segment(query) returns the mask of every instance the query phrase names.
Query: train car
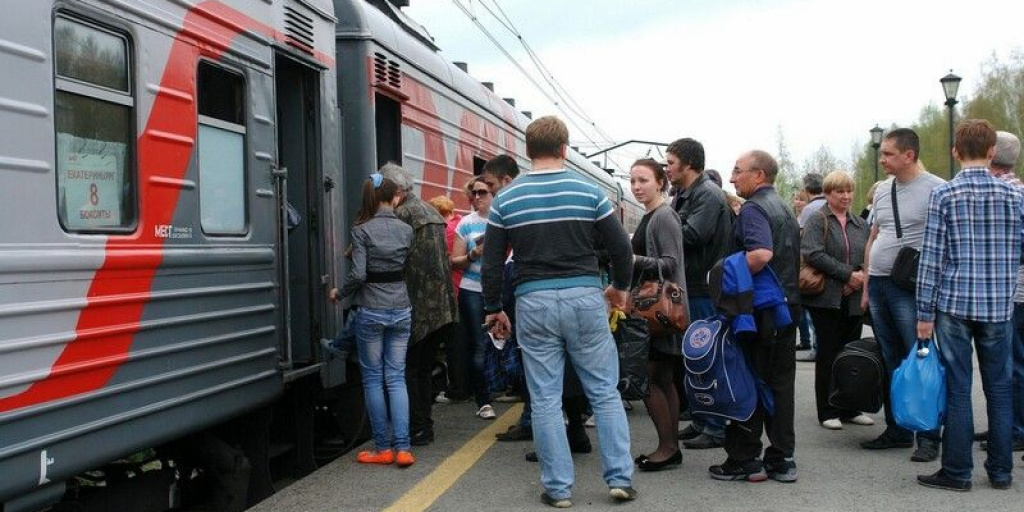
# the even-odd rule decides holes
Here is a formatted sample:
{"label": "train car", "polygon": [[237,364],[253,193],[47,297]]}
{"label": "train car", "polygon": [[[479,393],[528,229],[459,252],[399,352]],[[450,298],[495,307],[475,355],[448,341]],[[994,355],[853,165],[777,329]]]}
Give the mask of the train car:
{"label": "train car", "polygon": [[[325,329],[321,276],[328,273],[337,226],[319,212],[332,208],[322,183],[340,170],[332,5],[325,0],[133,0],[19,1],[0,18],[0,123],[6,135],[0,139],[0,200],[6,220],[0,223],[0,476],[0,506],[5,512],[37,509],[61,496],[69,479],[125,455],[216,426],[273,402],[315,359],[312,341]],[[289,234],[280,217],[288,201],[304,220]]]}
{"label": "train car", "polygon": [[[6,221],[0,223],[0,476],[0,511],[38,511],[65,497],[69,485],[109,471],[112,461],[145,451],[163,462],[160,478],[101,483],[104,488],[147,484],[153,493],[131,492],[132,499],[98,498],[75,510],[163,510],[180,504],[181,485],[214,449],[247,459],[240,500],[220,509],[236,510],[273,492],[270,460],[287,451],[293,477],[316,469],[315,451],[341,431],[349,443],[357,441],[364,409],[337,398],[339,388],[358,396],[358,382],[345,384],[345,362],[323,358],[317,341],[337,332],[342,313],[325,302],[326,291],[344,275],[343,249],[363,179],[385,161],[399,162],[416,176],[422,197],[446,194],[466,208],[460,185],[494,155],[507,152],[526,165],[523,130],[529,118],[457,66],[443,60],[428,35],[393,3],[379,0],[37,0],[20,2],[0,20],[0,123],[7,135],[0,140],[0,201]],[[606,173],[573,152],[568,165],[606,190],[627,226],[639,220],[638,207]],[[342,426],[320,432],[315,411],[324,411]]]}

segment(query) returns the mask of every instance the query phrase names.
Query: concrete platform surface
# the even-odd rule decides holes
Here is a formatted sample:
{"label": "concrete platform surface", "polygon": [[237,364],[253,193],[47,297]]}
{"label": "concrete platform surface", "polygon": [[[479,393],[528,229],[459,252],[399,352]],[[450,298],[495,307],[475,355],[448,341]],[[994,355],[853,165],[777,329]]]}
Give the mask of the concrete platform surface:
{"label": "concrete platform surface", "polygon": [[[657,511],[906,511],[1024,511],[1024,484],[1020,451],[1014,455],[1016,481],[1010,490],[996,491],[989,486],[983,467],[984,454],[975,448],[974,490],[965,494],[924,488],[916,483],[916,475],[937,471],[939,463],[911,463],[909,449],[870,452],[858,448],[858,442],[875,437],[883,431],[884,418],[877,413],[874,427],[847,426],[841,431],[827,431],[817,424],[814,405],[812,363],[797,363],[797,461],[800,481],[792,484],[775,483],[719,482],[708,478],[707,466],[724,461],[724,450],[684,450],[683,467],[658,473],[635,473],[634,482],[641,496],[634,503],[614,504],[601,477],[600,457],[596,452],[575,457],[576,481],[573,497],[573,509]],[[357,465],[354,452],[330,464],[251,509],[255,512],[299,512],[397,510],[409,511],[550,510],[540,503],[539,468],[522,457],[532,449],[532,442],[493,443],[493,434],[517,420],[521,405],[495,404],[500,419],[490,422],[475,418],[473,403],[435,405],[436,443],[413,450],[419,461],[409,469]],[[654,429],[641,402],[629,413],[633,456],[651,451],[657,445]],[[975,424],[983,431],[986,423],[980,380],[975,376]],[[596,431],[588,429],[593,440],[597,441]]]}

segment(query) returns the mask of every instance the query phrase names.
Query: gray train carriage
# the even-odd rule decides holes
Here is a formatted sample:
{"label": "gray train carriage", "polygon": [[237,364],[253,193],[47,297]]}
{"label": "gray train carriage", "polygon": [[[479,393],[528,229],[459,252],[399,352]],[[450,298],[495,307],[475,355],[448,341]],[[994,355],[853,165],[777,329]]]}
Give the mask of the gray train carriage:
{"label": "gray train carriage", "polygon": [[[269,404],[302,376],[319,373],[315,338],[334,329],[333,316],[322,301],[340,225],[330,221],[341,208],[330,189],[340,173],[332,5],[324,0],[112,0],[20,1],[11,3],[0,21],[0,122],[5,134],[0,140],[0,317],[0,506],[6,512],[37,509],[60,497],[69,478],[124,456],[236,418]],[[289,202],[303,219],[289,231],[281,217]]]}
{"label": "gray train carriage", "polygon": [[[354,191],[372,170],[389,161],[399,163],[416,177],[419,195],[425,199],[440,195],[449,196],[463,211],[470,207],[461,190],[468,178],[478,173],[489,158],[504,153],[516,157],[522,167],[528,166],[525,150],[524,129],[531,119],[514,108],[514,101],[500,98],[494,94],[492,85],[479,82],[468,74],[466,66],[445,61],[429,34],[396,6],[408,2],[379,0],[336,0],[337,26],[338,85],[343,121],[343,154],[345,187]],[[584,178],[599,185],[619,207],[620,220],[638,219],[638,204],[624,201],[621,186],[604,171],[572,150],[567,165]],[[359,205],[351,202],[346,209],[346,218],[352,219]],[[368,99],[372,108],[364,108]]]}

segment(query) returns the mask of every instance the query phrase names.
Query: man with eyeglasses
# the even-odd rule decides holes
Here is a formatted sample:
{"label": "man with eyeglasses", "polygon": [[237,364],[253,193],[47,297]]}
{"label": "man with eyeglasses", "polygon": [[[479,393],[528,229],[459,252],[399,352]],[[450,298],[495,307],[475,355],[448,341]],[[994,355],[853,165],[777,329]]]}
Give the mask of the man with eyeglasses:
{"label": "man with eyeglasses", "polygon": [[[724,463],[709,467],[711,477],[718,480],[762,481],[768,478],[787,483],[796,481],[794,413],[796,322],[777,330],[772,313],[766,311],[755,311],[756,338],[739,342],[750,363],[752,372],[767,385],[774,397],[774,414],[768,415],[761,403],[748,421],[730,423],[726,428],[725,447],[727,458]],[[796,218],[775,190],[774,182],[778,173],[778,163],[769,153],[759,150],[754,150],[740,155],[730,177],[739,196],[746,199],[734,224],[733,235],[734,250],[745,251],[747,265],[752,275],[769,266],[777,276],[788,302],[792,320],[798,320],[802,313],[798,288],[800,233]],[[762,430],[766,431],[771,445],[765,450],[762,463]]]}

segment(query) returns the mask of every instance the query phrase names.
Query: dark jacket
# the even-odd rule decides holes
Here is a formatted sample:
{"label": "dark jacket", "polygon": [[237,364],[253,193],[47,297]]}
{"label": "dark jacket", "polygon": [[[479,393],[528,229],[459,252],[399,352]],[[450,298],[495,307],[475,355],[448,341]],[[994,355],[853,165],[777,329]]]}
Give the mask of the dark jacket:
{"label": "dark jacket", "polygon": [[[802,302],[805,306],[836,309],[841,305],[843,287],[854,271],[860,270],[863,264],[864,251],[868,235],[867,223],[860,217],[848,212],[845,236],[839,220],[829,207],[824,206],[808,218],[802,232],[801,253],[805,261],[826,276],[824,292],[814,296],[802,296]],[[856,291],[849,302],[848,314],[856,316],[862,314],[860,306],[860,292]],[[825,223],[826,219],[828,223],[828,234],[825,240]],[[849,254],[847,250],[847,238],[849,242]]]}
{"label": "dark jacket", "polygon": [[434,208],[411,193],[394,212],[398,218],[413,228],[414,236],[405,271],[405,280],[412,306],[412,323],[410,343],[416,343],[443,326],[458,320],[446,238],[446,222]]}
{"label": "dark jacket", "polygon": [[686,256],[686,288],[688,296],[708,297],[707,273],[714,264],[728,254],[730,247],[730,235],[732,230],[733,214],[728,204],[725,193],[703,174],[688,188],[678,191],[673,201],[673,207],[679,215],[682,223],[683,243]]}
{"label": "dark jacket", "polygon": [[[662,277],[679,285],[682,289],[686,290],[686,283],[683,241],[680,219],[673,209],[666,203],[651,211],[646,229],[645,250],[646,256],[634,256],[634,274],[643,273],[645,281],[656,279],[660,268]],[[680,345],[676,336],[669,336],[651,340],[659,352],[676,355],[681,355]],[[688,308],[688,303],[684,303],[684,307]]]}
{"label": "dark jacket", "polygon": [[[787,299],[792,306],[802,304],[798,288],[798,274],[800,262],[800,229],[795,216],[772,186],[757,189],[743,205],[741,213],[749,208],[756,208],[767,218],[772,231],[773,247],[773,256],[769,263],[779,280]],[[737,241],[737,250],[745,250]]]}

